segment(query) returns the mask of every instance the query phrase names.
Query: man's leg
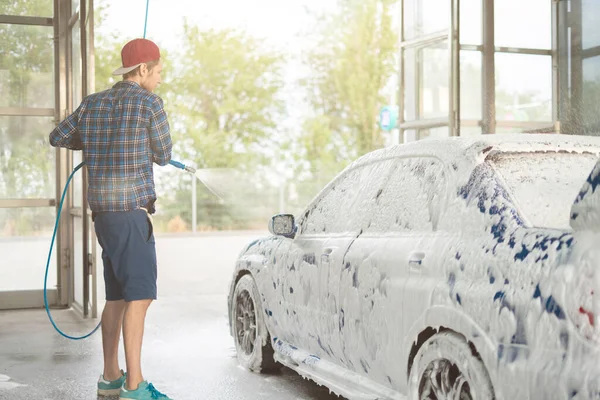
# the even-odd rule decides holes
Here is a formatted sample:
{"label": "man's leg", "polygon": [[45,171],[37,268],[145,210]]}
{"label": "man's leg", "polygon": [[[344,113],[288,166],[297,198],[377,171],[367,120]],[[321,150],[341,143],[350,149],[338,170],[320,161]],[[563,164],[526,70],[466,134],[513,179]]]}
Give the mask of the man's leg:
{"label": "man's leg", "polygon": [[125,307],[125,303],[122,299],[117,301],[107,301],[102,314],[102,334],[104,357],[104,379],[110,381],[118,379],[121,375],[118,358],[118,353],[122,324]]}
{"label": "man's leg", "polygon": [[147,310],[153,300],[137,300],[126,303],[123,321],[123,331],[127,370],[127,375],[126,390],[136,390],[139,384],[144,380],[141,369],[141,353],[145,319]]}

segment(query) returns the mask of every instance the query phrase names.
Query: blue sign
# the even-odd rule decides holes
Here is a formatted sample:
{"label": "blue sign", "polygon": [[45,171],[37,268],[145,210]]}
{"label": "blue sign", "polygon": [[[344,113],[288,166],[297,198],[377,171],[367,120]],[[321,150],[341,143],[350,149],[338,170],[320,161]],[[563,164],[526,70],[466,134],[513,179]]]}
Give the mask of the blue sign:
{"label": "blue sign", "polygon": [[387,106],[383,107],[380,113],[379,124],[380,122],[380,128],[385,131],[390,131],[395,128],[397,124],[398,115],[398,111],[395,107]]}

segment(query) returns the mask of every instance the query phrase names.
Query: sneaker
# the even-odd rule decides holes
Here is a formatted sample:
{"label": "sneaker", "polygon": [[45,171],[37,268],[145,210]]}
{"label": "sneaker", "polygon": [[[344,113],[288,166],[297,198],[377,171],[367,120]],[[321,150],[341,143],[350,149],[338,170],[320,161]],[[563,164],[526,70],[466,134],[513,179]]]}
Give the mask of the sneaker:
{"label": "sneaker", "polygon": [[101,375],[98,381],[98,395],[103,396],[118,396],[126,378],[126,373],[121,369],[121,377],[113,381],[109,381],[105,380],[103,375]]}
{"label": "sneaker", "polygon": [[174,400],[156,390],[152,383],[148,383],[147,381],[142,381],[138,386],[137,390],[127,390],[124,384],[120,391],[120,396],[119,400],[135,399],[136,400],[154,400],[158,399],[165,400]]}

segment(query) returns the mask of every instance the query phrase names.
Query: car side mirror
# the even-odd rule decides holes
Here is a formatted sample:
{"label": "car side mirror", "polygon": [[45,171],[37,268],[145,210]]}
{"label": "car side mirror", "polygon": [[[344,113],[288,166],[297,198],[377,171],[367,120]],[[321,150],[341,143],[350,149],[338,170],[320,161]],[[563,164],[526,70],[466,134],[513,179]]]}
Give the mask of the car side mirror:
{"label": "car side mirror", "polygon": [[269,232],[274,235],[287,237],[288,238],[292,238],[295,236],[297,229],[294,216],[291,214],[279,214],[272,217],[269,223]]}

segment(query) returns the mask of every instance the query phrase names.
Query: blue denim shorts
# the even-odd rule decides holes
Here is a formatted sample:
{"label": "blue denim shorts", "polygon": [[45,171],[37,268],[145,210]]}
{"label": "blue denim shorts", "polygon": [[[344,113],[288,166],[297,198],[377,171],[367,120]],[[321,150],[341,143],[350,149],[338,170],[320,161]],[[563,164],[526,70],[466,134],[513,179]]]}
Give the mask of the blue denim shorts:
{"label": "blue denim shorts", "polygon": [[124,300],[128,302],[137,300],[156,299],[157,295],[157,265],[155,244],[152,221],[144,209],[134,210],[135,211],[117,212],[102,212],[95,214],[94,219],[95,232],[102,250],[106,296],[106,301]]}

